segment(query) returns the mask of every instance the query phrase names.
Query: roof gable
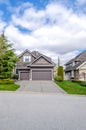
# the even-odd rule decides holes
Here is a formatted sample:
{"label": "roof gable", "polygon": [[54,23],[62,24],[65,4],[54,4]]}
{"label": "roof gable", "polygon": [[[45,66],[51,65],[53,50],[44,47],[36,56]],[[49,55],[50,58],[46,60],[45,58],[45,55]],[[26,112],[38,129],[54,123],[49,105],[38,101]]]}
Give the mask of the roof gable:
{"label": "roof gable", "polygon": [[27,49],[17,57],[20,57],[18,58],[22,57],[25,53],[29,53],[30,54],[35,58],[37,57]]}
{"label": "roof gable", "polygon": [[84,51],[78,55],[74,58],[67,62],[65,65],[70,64],[75,61],[81,61],[79,62],[84,61],[86,61],[86,50]]}
{"label": "roof gable", "polygon": [[35,56],[37,57],[41,55],[41,53],[37,51],[32,51],[31,53]]}
{"label": "roof gable", "polygon": [[75,57],[75,61],[85,61],[86,59],[86,51],[83,51],[83,52],[79,54],[79,55]]}
{"label": "roof gable", "polygon": [[85,67],[86,69],[86,61],[85,61],[83,62],[79,65],[78,64],[77,69],[82,68],[84,68]]}
{"label": "roof gable", "polygon": [[39,57],[34,60],[31,64],[32,65],[54,65],[54,63],[49,59],[45,56],[44,55],[40,55]]}

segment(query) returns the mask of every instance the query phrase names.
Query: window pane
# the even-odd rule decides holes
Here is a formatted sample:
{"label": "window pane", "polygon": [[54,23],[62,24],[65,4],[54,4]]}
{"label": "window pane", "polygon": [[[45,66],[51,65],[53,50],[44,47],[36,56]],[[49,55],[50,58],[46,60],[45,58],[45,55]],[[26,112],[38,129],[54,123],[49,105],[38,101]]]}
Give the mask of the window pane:
{"label": "window pane", "polygon": [[31,56],[24,56],[24,62],[30,62],[31,60]]}

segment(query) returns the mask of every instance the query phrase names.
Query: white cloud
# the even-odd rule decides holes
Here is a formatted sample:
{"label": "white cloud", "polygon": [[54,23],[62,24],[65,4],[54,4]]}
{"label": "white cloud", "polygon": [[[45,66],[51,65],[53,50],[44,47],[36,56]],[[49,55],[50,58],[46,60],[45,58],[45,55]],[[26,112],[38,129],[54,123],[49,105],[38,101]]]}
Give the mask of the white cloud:
{"label": "white cloud", "polygon": [[[14,45],[18,52],[19,51],[29,48],[30,50],[35,49],[39,50],[41,52],[46,53],[46,54],[54,59],[54,61],[57,61],[58,57],[59,54],[61,58],[63,63],[64,63],[69,59],[73,57],[77,54],[78,51],[76,50],[86,48],[86,16],[83,14],[76,14],[72,11],[74,10],[67,9],[67,8],[56,3],[51,3],[47,5],[45,9],[39,10],[38,10],[33,6],[28,4],[28,6],[23,5],[18,8],[12,16],[12,20],[10,22],[9,26],[6,28],[5,33],[9,38],[9,39],[15,43]],[[25,33],[20,30],[17,26],[20,26],[28,30],[28,32],[29,33]],[[24,11],[21,13],[22,9]],[[31,30],[31,34],[29,31],[29,30]]]}
{"label": "white cloud", "polygon": [[[12,21],[14,25],[18,25],[28,29],[34,29],[32,30],[39,28],[37,27],[42,27],[40,26],[44,25],[45,19],[45,14],[44,10],[42,11],[41,9],[40,11],[36,10],[33,6],[28,3],[28,5],[29,6],[25,6],[25,4],[21,6],[16,10],[16,14],[12,15]],[[21,14],[22,10],[24,10],[23,13],[22,12]],[[26,7],[26,9],[24,8]]]}
{"label": "white cloud", "polygon": [[77,0],[77,1],[79,5],[83,5],[86,4],[86,0]]}
{"label": "white cloud", "polygon": [[13,25],[9,25],[5,30],[5,31],[6,36],[8,36],[9,40],[13,42],[14,43],[14,47],[19,50],[23,50],[29,48],[30,48],[35,45],[33,44],[36,43],[36,39],[34,37],[27,34],[27,35],[20,32],[18,28],[14,27]]}

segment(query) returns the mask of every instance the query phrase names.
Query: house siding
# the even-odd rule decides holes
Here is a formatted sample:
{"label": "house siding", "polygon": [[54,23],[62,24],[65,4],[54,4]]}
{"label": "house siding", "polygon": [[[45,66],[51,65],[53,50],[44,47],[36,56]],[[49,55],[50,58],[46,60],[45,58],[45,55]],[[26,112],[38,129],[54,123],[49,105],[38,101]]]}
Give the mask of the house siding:
{"label": "house siding", "polygon": [[19,56],[19,61],[17,63],[16,67],[18,68],[23,67],[27,67],[27,65],[31,62],[25,62],[23,61],[23,56],[30,56],[31,56],[31,60],[32,62],[35,58],[29,53],[27,52],[23,54],[24,55],[20,57]]}
{"label": "house siding", "polygon": [[41,57],[41,58],[34,62],[33,65],[49,65],[52,64],[48,62],[48,61]]}
{"label": "house siding", "polygon": [[85,64],[79,68],[79,80],[85,80],[86,78],[86,64]]}

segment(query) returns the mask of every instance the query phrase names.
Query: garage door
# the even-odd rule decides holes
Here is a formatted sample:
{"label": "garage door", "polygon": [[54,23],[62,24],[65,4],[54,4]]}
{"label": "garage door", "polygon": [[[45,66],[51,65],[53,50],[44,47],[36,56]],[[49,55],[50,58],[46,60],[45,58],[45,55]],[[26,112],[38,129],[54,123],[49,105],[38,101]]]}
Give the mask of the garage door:
{"label": "garage door", "polygon": [[20,80],[29,80],[29,72],[20,72]]}
{"label": "garage door", "polygon": [[32,70],[32,80],[52,80],[52,71],[50,70]]}

